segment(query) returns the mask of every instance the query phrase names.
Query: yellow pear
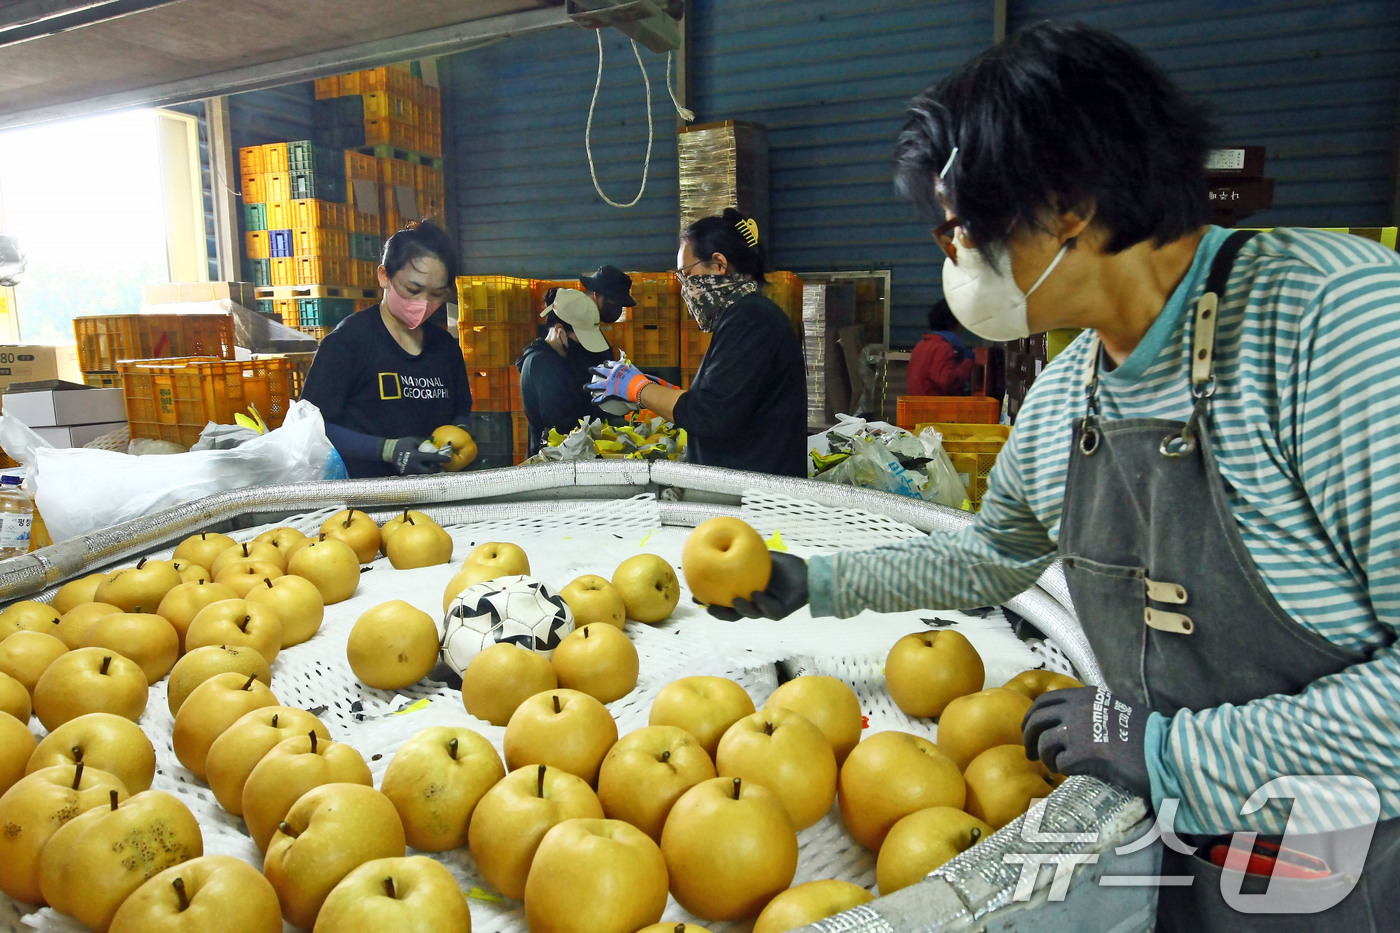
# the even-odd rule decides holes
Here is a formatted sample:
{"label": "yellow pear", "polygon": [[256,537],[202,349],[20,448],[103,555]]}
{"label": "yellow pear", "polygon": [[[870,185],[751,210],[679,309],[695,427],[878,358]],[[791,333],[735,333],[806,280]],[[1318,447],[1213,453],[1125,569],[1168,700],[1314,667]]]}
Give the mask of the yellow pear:
{"label": "yellow pear", "polygon": [[112,572],[96,587],[93,601],[113,604],[125,612],[132,612],[140,608],[153,612],[169,590],[183,582],[178,571],[167,561],[143,559],[134,567],[123,568]]}
{"label": "yellow pear", "polygon": [[40,632],[53,635],[61,619],[61,613],[48,603],[26,600],[13,603],[0,612],[0,642],[20,631]]}
{"label": "yellow pear", "polygon": [[478,449],[474,440],[466,430],[456,425],[442,425],[434,431],[430,438],[433,446],[440,449],[445,445],[450,445],[452,449],[452,457],[442,469],[446,472],[458,472],[474,461],[478,453]]}
{"label": "yellow pear", "polygon": [[606,578],[593,574],[586,574],[575,579],[560,591],[560,596],[568,605],[574,616],[576,627],[597,623],[609,624],[621,629],[626,625],[626,606],[621,594]]}
{"label": "yellow pear", "polygon": [[26,762],[32,760],[36,747],[36,739],[24,722],[7,715],[0,715],[0,796],[26,774]]}
{"label": "yellow pear", "polygon": [[395,569],[409,569],[446,564],[451,558],[453,543],[451,536],[435,522],[410,519],[384,544],[385,552]]}
{"label": "yellow pear", "polygon": [[320,540],[313,539],[294,552],[289,559],[288,572],[307,579],[320,591],[325,605],[331,605],[349,598],[357,588],[361,571],[359,561],[353,549],[341,541],[332,539]]}
{"label": "yellow pear", "polygon": [[230,562],[214,577],[216,582],[233,590],[237,598],[242,598],[255,587],[261,587],[270,581],[280,578],[283,574],[277,565],[267,561],[252,560]]}
{"label": "yellow pear", "polygon": [[253,587],[244,597],[248,602],[266,605],[274,609],[282,624],[282,647],[288,647],[306,642],[319,631],[324,617],[324,602],[318,589],[309,581],[299,576],[288,574],[269,580],[264,580],[263,585]]}
{"label": "yellow pear", "polygon": [[59,638],[43,632],[26,630],[17,632],[0,643],[0,673],[7,674],[20,682],[32,694],[39,679],[52,662],[67,652],[68,648]]}
{"label": "yellow pear", "polygon": [[814,923],[873,900],[875,896],[864,888],[848,881],[833,879],[823,879],[798,885],[778,894],[761,911],[754,925],[752,933],[785,933]]}
{"label": "yellow pear", "polygon": [[55,612],[65,614],[80,604],[93,601],[97,586],[106,576],[106,572],[95,572],[63,584],[54,596],[51,604]]}
{"label": "yellow pear", "polygon": [[281,526],[264,532],[255,537],[253,543],[270,543],[289,558],[292,545],[303,543],[309,538],[304,533],[295,528],[288,526]]}
{"label": "yellow pear", "polygon": [[186,633],[185,645],[188,651],[212,645],[233,645],[251,647],[263,654],[269,665],[275,661],[282,643],[282,625],[275,609],[267,605],[235,598],[212,603],[199,611],[192,621]]}
{"label": "yellow pear", "polygon": [[176,547],[172,556],[176,559],[187,560],[206,568],[211,568],[214,561],[220,554],[237,544],[232,537],[216,532],[203,532],[186,538]]}
{"label": "yellow pear", "polygon": [[625,560],[616,568],[611,581],[623,597],[629,618],[648,624],[656,624],[668,618],[679,603],[680,587],[674,568],[663,558],[655,554],[639,554]]}
{"label": "yellow pear", "polygon": [[428,674],[436,664],[439,644],[436,624],[430,616],[405,601],[393,600],[374,607],[360,616],[351,629],[347,644],[347,656],[352,670],[364,684],[380,689],[396,690],[416,683]]}
{"label": "yellow pear", "polygon": [[0,797],[0,824],[6,831],[0,833],[0,891],[19,901],[30,904],[44,904],[40,885],[40,858],[42,850],[58,828],[81,813],[98,806],[109,806],[109,792],[116,791],[120,801],[128,796],[127,790],[114,775],[79,763],[73,767],[60,766],[42,769],[22,778]]}
{"label": "yellow pear", "polygon": [[1034,800],[1048,796],[1057,784],[1056,777],[1041,761],[1028,759],[1022,744],[1018,742],[993,747],[982,752],[968,764],[964,772],[967,788],[966,811],[995,829],[1000,829],[1026,811]]}
{"label": "yellow pear", "polygon": [[109,648],[81,647],[60,656],[44,671],[33,691],[33,710],[47,730],[51,730],[76,717],[93,712],[108,712],[136,721],[145,709],[149,696],[149,686],[145,673],[139,665]]}
{"label": "yellow pear", "polygon": [[275,889],[258,870],[243,860],[227,856],[207,855],[172,866],[150,878],[123,901],[113,918],[109,933],[281,933],[283,922]]}
{"label": "yellow pear", "polygon": [[182,582],[212,582],[212,576],[208,569],[202,565],[188,561],[176,559],[172,559],[171,563],[180,575]]}
{"label": "yellow pear", "polygon": [[233,673],[222,673],[212,677],[194,689],[179,708],[173,727],[173,746],[178,760],[201,781],[205,780],[207,755],[210,747],[221,734],[249,710],[279,705],[274,693],[252,675],[246,677]]}
{"label": "yellow pear", "polygon": [[605,623],[578,627],[563,639],[553,653],[551,660],[561,687],[581,691],[604,703],[609,703],[628,695],[637,686],[639,667],[638,651],[627,636],[618,628]]}
{"label": "yellow pear", "polygon": [[81,647],[101,647],[116,650],[141,666],[149,684],[154,684],[168,673],[179,657],[179,636],[170,623],[158,614],[142,612],[138,613],[114,613],[97,618],[85,633]]}
{"label": "yellow pear", "polygon": [[409,845],[424,852],[441,852],[467,845],[471,815],[482,796],[507,774],[493,746],[482,736],[468,729],[439,726],[425,729],[408,740],[395,754],[382,778],[381,789],[394,805],[403,823]]}
{"label": "yellow pear", "polygon": [[1034,669],[1021,672],[1006,682],[1003,686],[1021,693],[1034,700],[1044,693],[1053,690],[1085,686],[1082,682],[1070,676],[1046,669]]}
{"label": "yellow pear", "polygon": [[509,642],[500,642],[486,648],[475,656],[464,671],[461,692],[466,712],[495,726],[505,726],[518,707],[529,697],[558,686],[557,676],[550,660],[531,650]]}
{"label": "yellow pear", "polygon": [[177,633],[180,652],[185,652],[185,637],[190,624],[201,609],[220,600],[238,598],[238,593],[224,584],[204,581],[182,583],[171,590],[156,609],[156,613],[167,620]]}
{"label": "yellow pear", "polygon": [[221,573],[232,564],[251,561],[257,561],[276,566],[280,571],[285,572],[287,557],[279,548],[267,542],[249,543],[245,542],[228,548],[220,553],[208,568],[216,581]]}
{"label": "yellow pear", "polygon": [[32,714],[32,702],[30,692],[19,681],[7,674],[0,672],[0,713],[7,714],[13,717],[22,723],[27,723]]}
{"label": "yellow pear", "polygon": [[802,715],[819,728],[830,742],[838,767],[860,740],[864,724],[860,702],[852,688],[837,678],[821,675],[802,675],[794,678],[778,687],[763,705],[765,709],[787,709]]}
{"label": "yellow pear", "polygon": [[391,931],[430,931],[434,933],[470,933],[471,921],[466,896],[451,872],[439,861],[423,856],[371,860],[350,871],[330,892],[317,915],[315,930],[321,933],[350,933],[355,929]]}
{"label": "yellow pear", "polygon": [[117,776],[129,792],[136,793],[149,789],[155,773],[156,761],[153,745],[143,730],[135,723],[121,716],[101,712],[85,714],[70,720],[49,733],[33,752],[25,768],[29,774],[47,767],[75,765],[79,761]]}
{"label": "yellow pear", "polygon": [[939,718],[936,740],[938,747],[963,770],[979,754],[989,748],[1005,744],[1020,744],[1022,739],[1021,723],[1032,702],[1027,696],[1014,690],[998,687],[958,697],[949,703]]}
{"label": "yellow pear", "polygon": [[200,684],[219,673],[232,672],[246,676],[254,676],[265,685],[270,685],[271,677],[270,667],[265,657],[257,649],[241,646],[212,645],[192,649],[176,663],[170,674],[167,686],[168,704],[172,717],[176,714],[186,698]]}
{"label": "yellow pear", "polygon": [[83,638],[87,629],[96,619],[109,614],[123,612],[119,608],[106,603],[92,602],[84,602],[75,606],[63,615],[55,633],[70,649],[81,647]]}
{"label": "yellow pear", "polygon": [[372,787],[373,780],[368,766],[359,752],[349,745],[325,740],[313,731],[305,735],[286,739],[274,746],[253,768],[244,784],[242,799],[243,816],[250,835],[261,851],[266,852],[279,824],[303,795],[314,788],[327,784],[350,783]]}
{"label": "yellow pear", "polygon": [[265,755],[283,741],[315,732],[321,740],[330,741],[328,730],[317,717],[308,711],[284,706],[269,706],[252,710],[244,714],[214,740],[206,757],[206,780],[219,803],[227,811],[236,816],[242,815],[242,793],[248,777]]}
{"label": "yellow pear", "polygon": [[364,511],[351,508],[334,514],[321,525],[320,531],[326,538],[339,540],[352,547],[360,564],[368,564],[376,558],[381,544],[381,534],[379,526]]}
{"label": "yellow pear", "polygon": [[396,530],[404,526],[410,517],[415,521],[433,521],[426,513],[420,511],[405,509],[402,513],[386,521],[380,529],[381,537],[381,551],[383,546]]}
{"label": "yellow pear", "polygon": [[961,810],[950,807],[931,807],[906,815],[896,822],[881,845],[877,862],[877,882],[882,895],[887,895],[917,882],[934,870],[979,841],[991,835],[994,830],[983,821]]}
{"label": "yellow pear", "polygon": [[[444,590],[443,607],[445,612],[453,599],[471,585],[509,575],[526,575],[530,573],[528,557],[518,545],[505,542],[487,542],[478,546],[464,558],[463,564]],[[401,528],[406,522],[399,522]]]}

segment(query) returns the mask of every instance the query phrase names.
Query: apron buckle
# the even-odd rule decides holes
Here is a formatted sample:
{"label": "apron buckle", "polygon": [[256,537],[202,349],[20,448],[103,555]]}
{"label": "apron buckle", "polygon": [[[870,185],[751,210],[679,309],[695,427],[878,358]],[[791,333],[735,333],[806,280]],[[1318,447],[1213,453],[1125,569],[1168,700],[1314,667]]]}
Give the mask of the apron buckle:
{"label": "apron buckle", "polygon": [[1182,614],[1153,609],[1149,607],[1144,609],[1144,619],[1147,625],[1156,630],[1176,634],[1190,635],[1194,629],[1194,624],[1190,618]]}
{"label": "apron buckle", "polygon": [[1093,424],[1090,416],[1086,416],[1082,423],[1079,444],[1081,452],[1086,456],[1091,456],[1097,451],[1100,442],[1099,431]]}

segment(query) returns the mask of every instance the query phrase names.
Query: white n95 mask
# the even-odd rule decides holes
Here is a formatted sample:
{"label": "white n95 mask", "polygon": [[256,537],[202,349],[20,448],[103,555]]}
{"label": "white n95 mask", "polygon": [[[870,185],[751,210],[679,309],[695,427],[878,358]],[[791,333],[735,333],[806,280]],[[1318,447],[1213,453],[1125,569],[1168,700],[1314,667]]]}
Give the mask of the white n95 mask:
{"label": "white n95 mask", "polygon": [[1045,280],[1060,262],[1069,246],[1065,242],[1045,271],[1027,293],[1022,293],[1013,278],[1009,251],[1003,249],[995,265],[990,264],[979,250],[961,245],[957,247],[958,262],[945,258],[942,279],[945,299],[957,320],[971,332],[986,340],[1002,342],[1028,337],[1027,299]]}

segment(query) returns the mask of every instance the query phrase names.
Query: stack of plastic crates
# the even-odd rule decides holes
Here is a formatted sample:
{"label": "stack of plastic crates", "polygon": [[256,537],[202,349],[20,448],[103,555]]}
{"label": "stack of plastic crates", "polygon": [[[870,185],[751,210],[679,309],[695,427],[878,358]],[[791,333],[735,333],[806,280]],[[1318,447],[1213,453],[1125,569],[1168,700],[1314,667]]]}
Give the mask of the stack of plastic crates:
{"label": "stack of plastic crates", "polygon": [[524,429],[515,431],[515,421],[524,422],[519,372],[513,364],[537,332],[541,302],[536,299],[538,280],[501,276],[464,276],[457,278],[458,302],[458,333],[472,393],[475,431],[479,454],[474,468],[482,469],[518,463],[516,436],[524,437]]}
{"label": "stack of plastic crates", "polygon": [[911,431],[917,424],[935,422],[970,424],[994,424],[1000,419],[1001,403],[999,399],[983,396],[922,396],[909,395],[897,397],[896,425]]}
{"label": "stack of plastic crates", "polygon": [[192,358],[121,361],[119,365],[131,436],[171,441],[187,448],[196,443],[207,422],[233,425],[235,413],[247,413],[254,407],[270,429],[281,426],[293,397],[293,363],[284,357],[270,356],[245,361]]}
{"label": "stack of plastic crates", "polygon": [[73,323],[80,367],[86,384],[102,387],[112,387],[122,384],[118,365],[121,360],[197,356],[231,360],[235,354],[233,320],[231,314],[126,314],[76,317]]}

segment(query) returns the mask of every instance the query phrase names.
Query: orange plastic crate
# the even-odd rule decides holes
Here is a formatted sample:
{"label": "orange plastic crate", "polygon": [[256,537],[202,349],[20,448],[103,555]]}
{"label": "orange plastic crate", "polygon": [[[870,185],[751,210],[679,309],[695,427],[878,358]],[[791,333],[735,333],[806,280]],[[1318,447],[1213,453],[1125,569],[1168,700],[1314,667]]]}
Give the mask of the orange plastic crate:
{"label": "orange plastic crate", "polygon": [[457,278],[459,321],[478,324],[493,323],[533,323],[538,312],[533,298],[532,280],[503,276],[462,276]]}
{"label": "orange plastic crate", "polygon": [[680,325],[680,365],[682,369],[692,372],[698,370],[702,359],[709,346],[712,339],[712,334],[700,331],[697,325],[687,316]]}
{"label": "orange plastic crate", "polygon": [[262,146],[241,147],[239,154],[240,174],[245,175],[261,174],[265,171]]}
{"label": "orange plastic crate", "polygon": [[523,411],[512,412],[513,464],[520,465],[528,456],[528,418]]}
{"label": "orange plastic crate", "polygon": [[295,329],[314,338],[319,341],[332,331],[335,328],[324,326],[304,326],[298,325]]}
{"label": "orange plastic crate", "polygon": [[365,288],[379,288],[377,273],[378,264],[367,260],[350,260],[348,264],[349,270],[349,279],[348,284],[354,287]]}
{"label": "orange plastic crate", "polygon": [[270,257],[269,231],[263,230],[261,231],[248,231],[245,236],[245,248],[248,259],[265,259]]}
{"label": "orange plastic crate", "polygon": [[338,86],[339,94],[336,96],[351,96],[361,94],[362,76],[362,72],[353,72],[353,73],[338,75]]}
{"label": "orange plastic crate", "polygon": [[377,91],[386,90],[388,85],[388,67],[381,66],[376,68],[366,69],[356,73],[358,78],[359,85],[355,92],[362,94]]}
{"label": "orange plastic crate", "polygon": [[127,314],[77,317],[73,322],[80,369],[85,372],[116,372],[119,360],[195,356],[232,359],[234,355],[233,317],[229,314]]}
{"label": "orange plastic crate", "polygon": [[296,257],[318,257],[332,259],[348,260],[349,250],[348,234],[343,230],[326,227],[298,227],[293,230],[294,249]]}
{"label": "orange plastic crate", "polygon": [[288,201],[268,201],[267,206],[268,226],[269,230],[280,230],[292,228],[298,226],[295,217],[294,202]]}
{"label": "orange plastic crate", "polygon": [[274,312],[280,319],[283,324],[289,327],[296,327],[299,323],[299,305],[295,298],[289,299],[273,299]]}
{"label": "orange plastic crate", "polygon": [[985,397],[949,396],[899,396],[897,400],[896,425],[911,431],[916,424],[930,422],[983,424],[995,424],[1000,418],[1001,403],[999,399]]}
{"label": "orange plastic crate", "polygon": [[347,180],[354,179],[361,179],[373,181],[377,181],[378,166],[376,157],[347,150],[345,154],[345,160]]}
{"label": "orange plastic crate", "polygon": [[469,370],[468,374],[473,403],[473,410],[487,412],[502,412],[524,410],[520,387],[519,372],[513,367],[496,367],[482,370]]}
{"label": "orange plastic crate", "polygon": [[254,355],[253,360],[272,359],[284,359],[290,364],[291,394],[291,401],[299,399],[315,355],[314,351],[308,352],[291,352],[278,354]]}
{"label": "orange plastic crate", "polygon": [[[377,237],[381,235],[382,227],[382,220],[379,214],[374,212],[365,212],[357,210],[351,205],[346,205],[346,227],[349,233],[370,234]],[[375,211],[379,208],[376,202]]]}
{"label": "orange plastic crate", "polygon": [[537,331],[534,326],[526,324],[494,324],[480,325],[460,324],[459,329],[459,341],[466,366],[470,369],[482,369],[512,366],[522,351],[535,337]]}
{"label": "orange plastic crate", "polygon": [[803,283],[800,277],[790,272],[779,271],[767,273],[768,284],[765,288],[765,295],[782,308],[800,335],[802,330]]}
{"label": "orange plastic crate", "polygon": [[364,121],[366,146],[390,144],[390,120],[386,118],[366,118]]}
{"label": "orange plastic crate", "polygon": [[302,284],[297,281],[297,259],[288,257],[270,258],[270,277],[272,286],[293,285]]}
{"label": "orange plastic crate", "polygon": [[258,173],[256,174],[246,174],[242,176],[241,185],[241,194],[244,204],[263,203],[267,200],[264,182],[265,175]]}
{"label": "orange plastic crate", "polygon": [[644,370],[649,367],[674,367],[679,365],[679,330],[676,324],[660,324],[641,322],[620,322],[607,327],[609,341],[614,347],[624,349],[632,362]]}
{"label": "orange plastic crate", "polygon": [[344,229],[346,225],[346,205],[323,200],[299,199],[290,202],[292,210],[292,221],[288,226],[294,228],[306,228],[310,227],[321,228]]}
{"label": "orange plastic crate", "polygon": [[299,257],[294,259],[296,281],[292,284],[303,285],[326,284],[347,284],[349,273],[348,260],[311,257]]}
{"label": "orange plastic crate", "polygon": [[270,429],[282,425],[291,400],[292,366],[286,359],[273,357],[246,361],[230,361],[199,358],[125,361],[119,364],[131,436],[168,440],[188,447],[197,441],[206,423],[234,424],[234,415],[255,406]]}
{"label": "orange plastic crate", "polygon": [[263,147],[264,173],[286,173],[289,168],[287,143],[283,142],[265,144]]}
{"label": "orange plastic crate", "polygon": [[632,282],[631,294],[637,304],[626,311],[627,320],[634,322],[676,324],[679,320],[682,303],[678,282],[673,273],[647,273],[631,272]]}
{"label": "orange plastic crate", "polygon": [[[267,201],[290,201],[290,176],[285,170],[270,172],[262,176],[264,193]],[[285,150],[283,154],[285,162]]]}
{"label": "orange plastic crate", "polygon": [[315,79],[315,95],[316,99],[334,98],[340,96],[340,81],[339,76],[333,76],[329,77]]}

